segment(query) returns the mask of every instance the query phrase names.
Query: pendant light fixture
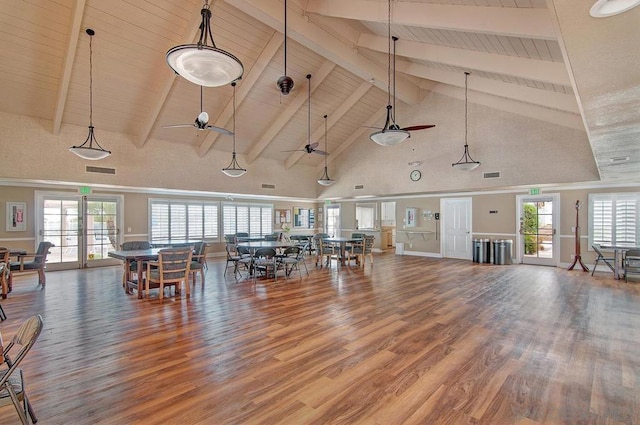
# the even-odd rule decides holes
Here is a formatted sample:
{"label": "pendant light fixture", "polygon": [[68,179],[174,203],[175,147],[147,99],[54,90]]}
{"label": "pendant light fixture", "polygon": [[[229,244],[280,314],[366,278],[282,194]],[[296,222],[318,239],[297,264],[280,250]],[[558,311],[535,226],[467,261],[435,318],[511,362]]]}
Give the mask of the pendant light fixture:
{"label": "pendant light fixture", "polygon": [[89,36],[89,76],[90,104],[89,127],[88,125],[89,132],[85,142],[78,146],[72,146],[69,150],[81,158],[89,160],[98,160],[103,159],[111,155],[110,151],[106,150],[100,146],[95,137],[92,119],[93,113],[93,94],[92,65],[92,40],[95,33],[94,29],[87,28],[86,32]]}
{"label": "pendant light fixture", "polygon": [[236,92],[236,83],[235,81],[230,84],[233,86],[233,146],[232,159],[230,163],[227,167],[222,169],[223,173],[230,177],[239,177],[243,175],[247,172],[247,169],[243,169],[238,163],[236,157]]}
{"label": "pendant light fixture", "polygon": [[[320,179],[317,180],[317,183],[323,186],[329,186],[335,183],[336,181],[330,178],[328,174],[327,161],[328,152],[324,157],[324,170],[323,174]],[[324,137],[325,139],[325,152],[327,152],[327,115],[324,115],[324,119],[325,133]]]}
{"label": "pendant light fixture", "polygon": [[[201,10],[202,21],[200,25],[200,35],[197,44],[186,44],[173,47],[166,54],[166,61],[172,70],[190,82],[201,86],[216,87],[225,85],[242,77],[244,70],[243,64],[234,55],[216,47],[211,30],[210,21],[212,16],[208,0],[206,0]],[[210,40],[211,46],[207,45]]]}
{"label": "pendant light fixture", "polygon": [[465,72],[465,140],[464,151],[463,155],[460,160],[452,165],[456,169],[468,171],[473,170],[479,166],[480,162],[473,160],[469,154],[468,145],[468,81],[469,72]]}
{"label": "pendant light fixture", "polygon": [[287,95],[293,90],[294,86],[294,82],[292,78],[287,75],[287,0],[284,0],[284,75],[279,78],[277,82],[277,86],[283,95]]}

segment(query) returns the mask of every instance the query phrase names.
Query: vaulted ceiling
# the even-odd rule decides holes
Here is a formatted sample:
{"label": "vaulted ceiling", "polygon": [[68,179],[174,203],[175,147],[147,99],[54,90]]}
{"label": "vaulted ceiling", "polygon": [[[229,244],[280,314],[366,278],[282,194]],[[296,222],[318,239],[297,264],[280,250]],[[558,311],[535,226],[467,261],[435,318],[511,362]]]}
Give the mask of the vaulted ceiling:
{"label": "vaulted ceiling", "polygon": [[[505,100],[517,105],[516,113],[586,131],[602,180],[636,176],[640,171],[640,43],[640,7],[610,18],[596,19],[589,16],[590,0],[393,0],[391,6],[391,34],[397,36],[397,101],[411,106],[424,100],[430,91],[445,93],[464,88],[464,70],[472,73],[469,90],[481,94],[476,100],[491,105]],[[84,29],[94,28],[93,52],[94,125],[98,128],[126,134],[135,150],[162,139],[205,156],[213,149],[231,152],[232,137],[189,128],[162,128],[171,124],[192,123],[200,111],[199,88],[171,72],[165,61],[165,51],[177,45],[196,41],[203,0],[0,0],[0,53],[0,111],[51,120],[54,135],[66,124],[88,125],[89,83],[89,41]],[[327,141],[331,162],[344,153],[357,138],[372,131],[365,126],[382,126],[388,94],[388,2],[373,0],[288,0],[287,74],[296,82],[292,94],[281,96],[275,83],[284,72],[284,0],[229,0],[212,2],[212,29],[216,46],[237,56],[244,63],[245,73],[237,88],[237,150],[250,164],[260,157],[281,161],[287,168],[299,163],[322,168],[324,157],[299,151],[310,141],[324,143],[324,114],[331,136]],[[204,89],[204,110],[209,113],[213,125],[231,129],[233,110],[231,86]],[[311,120],[308,128],[307,74],[311,74]],[[402,122],[405,126],[424,123]]]}

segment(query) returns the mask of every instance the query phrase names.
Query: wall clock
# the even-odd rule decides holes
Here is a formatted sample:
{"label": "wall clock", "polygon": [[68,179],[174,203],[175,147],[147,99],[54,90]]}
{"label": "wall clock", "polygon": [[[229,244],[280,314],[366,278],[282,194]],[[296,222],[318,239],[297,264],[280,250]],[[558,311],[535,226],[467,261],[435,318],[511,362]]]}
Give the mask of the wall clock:
{"label": "wall clock", "polygon": [[420,180],[421,176],[421,172],[418,170],[412,170],[410,174],[410,178],[412,181],[416,181]]}

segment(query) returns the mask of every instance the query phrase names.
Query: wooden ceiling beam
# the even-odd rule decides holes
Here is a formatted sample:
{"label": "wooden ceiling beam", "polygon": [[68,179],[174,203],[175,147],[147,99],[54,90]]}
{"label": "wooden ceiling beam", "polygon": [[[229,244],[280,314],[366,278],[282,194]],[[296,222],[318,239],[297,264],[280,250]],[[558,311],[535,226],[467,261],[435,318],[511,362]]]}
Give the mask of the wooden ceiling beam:
{"label": "wooden ceiling beam", "polygon": [[86,0],[76,0],[74,6],[67,45],[67,47],[56,100],[53,119],[52,131],[54,135],[59,134],[67,98],[70,82],[80,31],[82,28],[82,20],[86,3]]}

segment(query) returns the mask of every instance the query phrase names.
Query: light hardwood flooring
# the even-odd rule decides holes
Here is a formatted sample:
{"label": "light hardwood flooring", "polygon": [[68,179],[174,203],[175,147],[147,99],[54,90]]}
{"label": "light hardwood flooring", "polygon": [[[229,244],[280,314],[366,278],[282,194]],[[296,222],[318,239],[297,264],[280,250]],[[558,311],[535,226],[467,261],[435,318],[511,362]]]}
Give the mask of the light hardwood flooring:
{"label": "light hardwood flooring", "polygon": [[[46,289],[37,288],[35,275],[16,278],[13,291],[2,304],[9,318],[0,325],[5,340],[10,337],[25,318],[39,312],[46,322],[39,340],[23,364],[31,400],[41,424],[487,424],[640,424],[640,284],[614,280],[609,272],[590,273],[524,265],[494,266],[467,261],[400,256],[390,252],[376,254],[373,268],[318,269],[308,260],[310,276],[264,281],[234,280],[231,272],[223,279],[224,261],[210,259],[204,288],[199,279],[189,296],[142,300],[123,292],[119,266],[76,271],[48,272]],[[19,420],[11,406],[0,409],[0,424],[13,424]]]}

